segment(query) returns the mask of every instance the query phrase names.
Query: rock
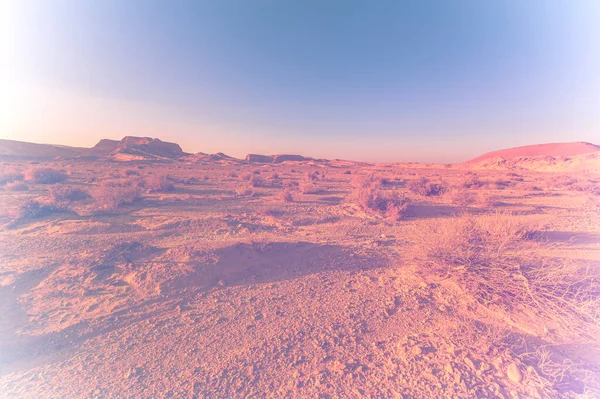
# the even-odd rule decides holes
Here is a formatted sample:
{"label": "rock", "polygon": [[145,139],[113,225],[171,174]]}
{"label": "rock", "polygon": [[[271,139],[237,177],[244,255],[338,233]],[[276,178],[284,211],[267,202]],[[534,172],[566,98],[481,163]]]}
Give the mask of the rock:
{"label": "rock", "polygon": [[257,154],[248,154],[245,159],[250,162],[269,163],[270,163],[274,160],[269,156],[268,156]]}
{"label": "rock", "polygon": [[476,368],[475,365],[472,360],[468,357],[466,357],[462,360],[464,360],[465,364],[467,364],[467,366],[473,370],[477,369]]}
{"label": "rock", "polygon": [[288,161],[292,161],[299,162],[304,161],[313,160],[313,158],[305,157],[300,155],[286,154],[270,155],[252,154],[248,154],[245,159],[250,162],[265,163],[280,163]]}
{"label": "rock", "polygon": [[518,366],[515,362],[513,362],[508,365],[507,370],[507,377],[512,381],[516,383],[520,383],[522,382],[523,376]]}

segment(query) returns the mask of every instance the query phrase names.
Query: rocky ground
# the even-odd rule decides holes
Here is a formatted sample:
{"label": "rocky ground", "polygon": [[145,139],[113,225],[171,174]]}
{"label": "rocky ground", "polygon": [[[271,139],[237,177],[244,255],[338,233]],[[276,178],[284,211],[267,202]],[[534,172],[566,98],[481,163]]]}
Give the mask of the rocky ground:
{"label": "rocky ground", "polygon": [[[467,171],[457,167],[394,165],[324,165],[317,162],[225,165],[141,162],[134,164],[82,161],[54,161],[31,165],[26,162],[4,163],[3,169],[24,178],[6,182],[1,193],[0,236],[0,397],[13,398],[365,398],[493,398],[600,397],[600,352],[598,302],[600,223],[597,175],[576,176],[526,171]],[[482,299],[468,283],[437,271],[433,251],[426,257],[422,246],[433,241],[432,229],[487,217],[527,225],[539,258],[586,268],[576,289],[541,297],[531,294],[534,304],[516,296],[505,302]],[[372,174],[383,192],[401,195],[407,206],[394,216],[364,207],[356,193],[358,180]],[[31,168],[48,168],[65,172],[59,183],[44,183],[27,174]],[[445,187],[444,194],[419,193],[414,183],[424,177]],[[134,197],[117,203],[111,195],[127,196],[129,187],[138,187]],[[568,310],[557,313],[536,305],[537,300]],[[77,188],[84,194],[77,196],[63,187]],[[575,293],[590,288],[585,297]],[[158,175],[164,180],[150,184]]]}

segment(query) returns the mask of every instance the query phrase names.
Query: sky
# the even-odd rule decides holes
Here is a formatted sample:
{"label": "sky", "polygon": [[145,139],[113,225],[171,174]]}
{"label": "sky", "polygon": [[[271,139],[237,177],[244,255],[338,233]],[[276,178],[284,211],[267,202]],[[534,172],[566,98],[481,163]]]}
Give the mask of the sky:
{"label": "sky", "polygon": [[119,139],[125,135],[148,136],[179,143],[186,152],[221,152],[241,157],[248,153],[298,153],[307,156],[381,162],[461,162],[491,150],[538,143],[577,141],[600,142],[600,2],[596,0],[422,0],[418,1],[290,0],[13,0],[2,0],[0,4],[0,138],[6,139],[90,147],[102,138]]}

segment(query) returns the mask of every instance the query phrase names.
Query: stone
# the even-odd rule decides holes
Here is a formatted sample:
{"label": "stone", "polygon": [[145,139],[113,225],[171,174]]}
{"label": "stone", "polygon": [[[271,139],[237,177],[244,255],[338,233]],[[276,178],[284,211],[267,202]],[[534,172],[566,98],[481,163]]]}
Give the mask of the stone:
{"label": "stone", "polygon": [[520,383],[522,382],[523,376],[518,366],[515,362],[513,362],[508,365],[507,370],[507,377],[512,381],[516,383]]}

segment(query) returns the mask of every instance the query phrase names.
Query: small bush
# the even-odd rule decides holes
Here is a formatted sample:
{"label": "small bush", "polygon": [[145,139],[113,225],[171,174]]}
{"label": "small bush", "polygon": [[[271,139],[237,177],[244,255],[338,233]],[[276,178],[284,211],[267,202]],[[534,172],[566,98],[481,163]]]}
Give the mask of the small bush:
{"label": "small bush", "polygon": [[20,205],[17,211],[16,220],[17,221],[28,219],[35,219],[44,217],[52,214],[66,211],[67,209],[63,207],[59,207],[54,205],[46,204],[36,200],[28,200]]}
{"label": "small bush", "polygon": [[117,185],[109,183],[105,183],[93,189],[91,194],[96,203],[95,210],[98,211],[112,211],[117,210],[120,206],[133,203],[141,198],[141,189],[139,185]]}
{"label": "small bush", "polygon": [[354,195],[359,205],[366,211],[373,211],[383,216],[397,220],[405,216],[408,210],[410,200],[397,191],[385,191],[380,188],[381,181],[376,179],[371,175],[366,176],[362,176],[355,181],[356,186]]}
{"label": "small bush", "polygon": [[12,191],[25,191],[29,190],[29,186],[25,183],[17,181],[12,181],[14,182],[7,183],[5,186],[6,189]]}
{"label": "small bush", "polygon": [[445,193],[447,189],[443,183],[439,182],[432,182],[428,179],[424,177],[418,178],[420,179],[412,180],[408,185],[408,190],[418,195],[425,196],[439,196]]}
{"label": "small bush", "polygon": [[481,188],[485,183],[480,180],[478,176],[474,174],[469,174],[463,181],[460,185],[460,187],[467,189],[474,189]]}
{"label": "small bush", "polygon": [[481,193],[478,198],[477,201],[481,206],[488,207],[496,207],[500,205],[501,203],[498,197],[494,195]]}
{"label": "small bush", "polygon": [[26,181],[31,183],[38,184],[52,184],[62,182],[67,179],[67,175],[63,172],[55,169],[49,168],[38,168],[34,167],[25,171],[24,177]]}
{"label": "small bush", "polygon": [[307,182],[300,185],[300,191],[304,194],[317,194],[321,191],[315,183],[311,182]]}
{"label": "small bush", "polygon": [[124,174],[126,177],[133,176],[140,176],[140,174],[137,170],[129,169],[130,170],[125,170]]}
{"label": "small bush", "polygon": [[239,186],[241,187],[237,187],[235,191],[238,196],[249,196],[253,195],[254,192],[251,186]]}
{"label": "small bush", "polygon": [[265,181],[261,178],[256,175],[252,175],[250,179],[250,184],[253,185],[251,186],[256,188],[261,187],[265,187],[266,185]]}
{"label": "small bush", "polygon": [[283,188],[280,192],[279,190],[278,197],[279,199],[284,202],[291,202],[293,201],[293,197],[292,190],[289,188]]}
{"label": "small bush", "polygon": [[473,193],[462,187],[456,187],[451,190],[449,194],[452,204],[459,206],[467,206],[475,203],[476,199],[475,195]]}
{"label": "small bush", "polygon": [[148,193],[161,193],[172,192],[175,188],[173,184],[168,181],[167,176],[161,175],[150,175],[145,179],[143,184],[146,189]]}
{"label": "small bush", "polygon": [[83,200],[89,198],[89,194],[87,191],[74,187],[65,185],[53,186],[55,187],[50,188],[49,193],[51,197],[55,202],[62,203],[66,203],[78,201]]}
{"label": "small bush", "polygon": [[497,213],[474,217],[466,215],[459,218],[447,218],[430,223],[415,230],[413,237],[416,247],[416,254],[423,254],[430,270],[442,277],[453,279],[483,305],[496,305],[506,310],[522,307],[532,309],[567,328],[573,328],[583,322],[599,323],[600,317],[598,294],[600,290],[600,272],[598,268],[565,259],[549,258],[544,256],[548,250],[546,244],[535,239],[530,225],[508,213]]}
{"label": "small bush", "polygon": [[320,180],[324,180],[325,175],[322,171],[321,173],[318,171],[315,171],[311,172],[307,172],[306,178],[307,176],[307,181],[312,182],[316,182]]}
{"label": "small bush", "polygon": [[18,181],[22,181],[24,178],[24,174],[15,170],[7,170],[0,174],[0,186],[2,186],[8,183],[12,183]]}

